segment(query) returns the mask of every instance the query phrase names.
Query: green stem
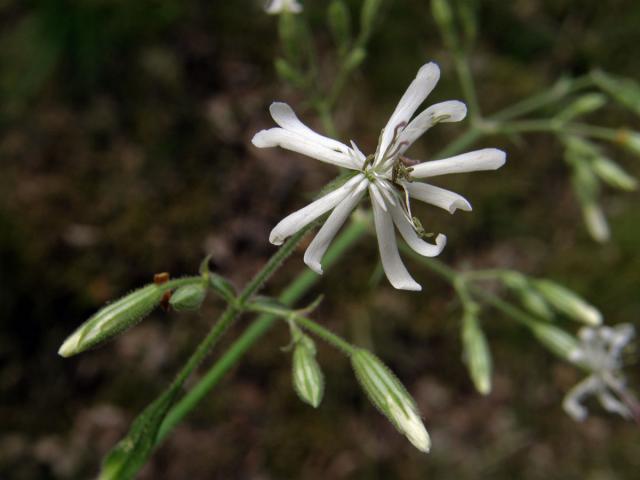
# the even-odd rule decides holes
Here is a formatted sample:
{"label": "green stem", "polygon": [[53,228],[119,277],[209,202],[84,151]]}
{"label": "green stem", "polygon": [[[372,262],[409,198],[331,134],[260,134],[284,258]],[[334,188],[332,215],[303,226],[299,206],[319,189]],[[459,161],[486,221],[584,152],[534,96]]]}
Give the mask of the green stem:
{"label": "green stem", "polygon": [[593,80],[589,75],[572,79],[562,79],[549,89],[541,93],[534,95],[512,105],[490,116],[489,119],[503,121],[510,120],[543,108],[556,102],[570,94],[593,85]]}
{"label": "green stem", "polygon": [[481,117],[481,112],[476,92],[474,81],[471,73],[467,56],[462,51],[458,51],[455,55],[455,66],[460,82],[464,96],[469,106],[470,119],[472,123],[472,127]]}
{"label": "green stem", "polygon": [[[256,319],[231,346],[224,354],[207,372],[192,389],[187,392],[172,408],[162,424],[156,442],[157,446],[171,431],[210,391],[250,348],[254,344],[272,327],[276,319],[274,315],[263,314]],[[323,264],[326,270],[334,265],[344,254],[351,247],[362,237],[366,230],[366,225],[361,222],[353,222],[333,243],[323,259]],[[286,290],[280,295],[279,300],[286,305],[291,305],[309,291],[311,287],[317,283],[320,277],[310,270],[307,270],[296,278]]]}

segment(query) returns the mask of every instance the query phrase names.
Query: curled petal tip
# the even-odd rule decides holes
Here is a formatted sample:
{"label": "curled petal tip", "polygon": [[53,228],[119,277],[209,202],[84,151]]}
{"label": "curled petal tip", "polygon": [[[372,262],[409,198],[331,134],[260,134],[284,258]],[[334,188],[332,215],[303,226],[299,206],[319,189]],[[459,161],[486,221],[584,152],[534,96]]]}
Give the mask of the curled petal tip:
{"label": "curled petal tip", "polygon": [[261,130],[252,137],[251,143],[256,147],[261,148],[265,148],[275,146],[271,140],[270,142],[269,135],[269,130]]}
{"label": "curled petal tip", "polygon": [[318,262],[305,259],[304,260],[305,264],[313,271],[319,275],[323,275],[323,270],[321,264]]}
{"label": "curled petal tip", "polygon": [[463,199],[455,199],[450,205],[449,209],[449,213],[453,214],[457,210],[468,211],[472,211],[472,207],[470,203],[467,201]]}

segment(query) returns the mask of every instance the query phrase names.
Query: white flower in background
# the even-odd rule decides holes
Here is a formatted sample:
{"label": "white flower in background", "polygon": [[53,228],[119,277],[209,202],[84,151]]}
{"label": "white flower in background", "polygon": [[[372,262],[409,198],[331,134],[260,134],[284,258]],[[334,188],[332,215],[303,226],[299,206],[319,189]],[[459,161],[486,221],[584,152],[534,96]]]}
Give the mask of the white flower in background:
{"label": "white flower in background", "polygon": [[605,410],[618,414],[625,418],[631,418],[636,414],[631,408],[637,408],[637,402],[631,394],[626,390],[624,377],[621,372],[622,364],[621,354],[625,346],[630,342],[634,335],[634,327],[630,324],[621,324],[614,327],[603,326],[595,328],[583,327],[578,334],[580,341],[579,347],[570,353],[570,359],[578,365],[592,373],[573,388],[566,396],[563,402],[563,406],[566,412],[576,420],[581,421],[585,419],[588,413],[587,408],[582,404],[588,396],[595,395]]}
{"label": "white flower in background", "polygon": [[251,141],[257,147],[262,148],[278,146],[355,172],[346,183],[280,221],[270,234],[270,242],[279,246],[287,238],[327,212],[333,211],[305,252],[304,261],[315,272],[322,274],[321,260],[331,241],[367,191],[371,199],[382,264],[387,277],[394,288],[418,291],[422,288],[409,274],[399,255],[394,229],[394,224],[409,246],[419,254],[430,257],[437,256],[446,245],[446,236],[438,234],[433,244],[423,240],[427,236],[418,219],[412,215],[410,200],[412,198],[443,208],[452,213],[457,209],[471,211],[471,206],[467,200],[456,193],[425,183],[413,181],[445,174],[497,169],[505,163],[505,152],[495,149],[483,149],[440,160],[417,163],[404,157],[405,151],[425,132],[437,123],[461,121],[466,115],[466,106],[460,101],[446,101],[431,106],[411,120],[414,113],[433,89],[439,78],[439,68],[434,62],[422,66],[400,101],[381,134],[375,154],[367,156],[360,151],[352,140],[351,147],[316,133],[302,123],[288,104],[275,102],[270,107],[271,116],[280,127],[259,131]]}
{"label": "white flower in background", "polygon": [[265,9],[266,13],[271,14],[279,14],[284,12],[297,13],[295,14],[302,12],[303,8],[301,4],[296,0],[267,0],[265,5]]}

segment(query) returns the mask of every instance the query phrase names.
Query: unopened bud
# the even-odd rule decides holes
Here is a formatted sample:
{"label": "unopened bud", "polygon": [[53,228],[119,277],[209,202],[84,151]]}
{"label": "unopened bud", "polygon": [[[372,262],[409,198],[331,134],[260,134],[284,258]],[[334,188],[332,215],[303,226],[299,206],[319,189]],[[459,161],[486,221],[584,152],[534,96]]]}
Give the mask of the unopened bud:
{"label": "unopened bud", "polygon": [[205,286],[201,284],[197,284],[195,285],[189,285],[178,288],[173,294],[170,299],[169,302],[172,308],[177,311],[187,311],[199,309],[203,302],[206,296],[207,290]]}
{"label": "unopened bud", "polygon": [[72,356],[95,346],[129,328],[139,322],[159,304],[164,294],[169,289],[165,286],[152,284],[139,289],[108,305],[101,309],[80,326],[72,335],[68,337],[58,351],[59,355],[66,357]]}
{"label": "unopened bud", "polygon": [[582,205],[583,217],[589,233],[593,239],[599,242],[605,242],[609,240],[610,236],[610,232],[607,220],[600,206],[594,202],[587,202]]}
{"label": "unopened bud", "polygon": [[573,319],[592,326],[599,326],[602,322],[602,314],[593,306],[588,303],[572,291],[563,286],[548,280],[538,280],[534,282],[534,286],[553,307],[564,314]]}
{"label": "unopened bud", "polygon": [[471,378],[476,388],[481,394],[486,395],[491,392],[491,378],[492,362],[487,340],[485,335],[479,323],[478,319],[473,311],[466,311],[463,318],[462,327],[462,338],[465,360],[468,367]]}
{"label": "unopened bud", "polygon": [[317,408],[322,399],[324,390],[324,378],[320,367],[315,358],[316,352],[315,346],[312,340],[306,335],[300,334],[294,348],[293,355],[292,372],[294,389],[302,401],[316,408]]}
{"label": "unopened bud", "polygon": [[536,322],[529,325],[530,329],[539,341],[544,345],[553,353],[567,361],[572,361],[572,356],[579,345],[578,340],[573,336],[560,328],[548,323]]}
{"label": "unopened bud", "polygon": [[357,349],[351,356],[352,367],[361,386],[371,401],[414,446],[425,453],[430,450],[430,438],[418,412],[417,407],[413,399],[397,378],[376,356],[364,349]]}
{"label": "unopened bud", "polygon": [[595,173],[604,181],[611,186],[623,190],[632,191],[636,189],[637,185],[637,182],[635,178],[629,174],[616,163],[604,157],[598,157],[592,161],[592,167]]}

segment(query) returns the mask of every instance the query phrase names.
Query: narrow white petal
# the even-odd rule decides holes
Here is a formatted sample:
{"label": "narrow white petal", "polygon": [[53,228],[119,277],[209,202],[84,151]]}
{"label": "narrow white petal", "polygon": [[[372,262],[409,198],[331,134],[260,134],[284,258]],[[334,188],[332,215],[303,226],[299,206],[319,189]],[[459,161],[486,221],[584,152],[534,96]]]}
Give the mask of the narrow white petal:
{"label": "narrow white petal", "polygon": [[439,68],[435,63],[431,62],[422,66],[402,97],[384,129],[378,150],[380,155],[383,155],[393,139],[396,127],[403,122],[408,123],[412,116],[436,85],[439,79],[440,73]]}
{"label": "narrow white petal", "polygon": [[396,288],[405,290],[420,291],[421,287],[411,276],[402,262],[398,251],[392,219],[389,214],[385,212],[377,202],[372,202],[374,216],[374,220],[378,242],[382,265],[386,275],[391,284]]}
{"label": "narrow white petal", "polygon": [[467,112],[467,108],[465,104],[457,100],[453,100],[435,104],[427,108],[412,120],[402,132],[399,139],[399,143],[405,143],[400,150],[400,154],[408,149],[414,142],[430,128],[437,123],[456,122],[463,120]]}
{"label": "narrow white petal", "polygon": [[367,181],[364,178],[351,194],[339,204],[333,211],[306,250],[304,256],[304,262],[314,271],[319,274],[323,273],[321,261],[328,247],[340,228],[342,226],[361,199],[367,186]]}
{"label": "narrow white petal", "polygon": [[369,191],[372,199],[372,203],[376,203],[387,213],[387,208],[386,203],[383,196],[378,187],[375,183],[369,183]]}
{"label": "narrow white petal", "polygon": [[505,163],[506,155],[503,151],[492,148],[488,148],[470,152],[444,159],[424,162],[414,166],[410,176],[417,178],[423,178],[447,174],[487,170],[494,170],[501,167]]}
{"label": "narrow white petal", "polygon": [[411,197],[447,210],[452,214],[458,209],[471,212],[472,208],[470,204],[465,198],[458,194],[442,188],[419,182],[403,182],[403,185]]}
{"label": "narrow white petal", "polygon": [[380,180],[377,184],[381,193],[382,193],[388,203],[395,206],[397,204],[396,199],[396,193],[392,186],[391,186],[390,182],[384,180]]}
{"label": "narrow white petal", "polygon": [[421,255],[428,257],[434,257],[440,254],[446,245],[446,236],[442,234],[438,234],[435,239],[435,245],[427,242],[420,238],[409,221],[404,214],[401,208],[397,206],[390,206],[390,213],[393,220],[400,233],[409,246],[415,251]]}
{"label": "narrow white petal", "polygon": [[269,241],[275,245],[281,245],[285,239],[292,235],[316,219],[336,206],[349,195],[354,187],[363,180],[364,176],[360,173],[340,187],[327,194],[303,208],[289,215],[279,222],[270,233]]}
{"label": "narrow white petal", "polygon": [[604,386],[600,379],[594,375],[591,375],[572,388],[566,395],[563,401],[563,408],[575,421],[583,421],[586,417],[588,413],[587,409],[582,404],[585,397],[601,390]]}
{"label": "narrow white petal", "polygon": [[347,153],[338,152],[309,139],[309,138],[298,133],[286,130],[282,128],[271,128],[273,129],[263,130],[255,134],[252,140],[253,145],[259,148],[275,147],[278,146],[316,159],[323,162],[351,169],[356,169],[358,168]]}
{"label": "narrow white petal", "polygon": [[610,392],[605,389],[601,389],[598,393],[597,397],[604,409],[612,413],[616,413],[625,418],[631,418],[632,414],[628,407],[623,403],[612,395]]}
{"label": "narrow white petal", "polygon": [[349,147],[338,141],[322,135],[316,132],[301,122],[293,110],[288,104],[281,102],[275,102],[271,104],[269,109],[272,117],[277,124],[284,129],[301,135],[311,141],[333,150],[345,153],[349,152]]}

